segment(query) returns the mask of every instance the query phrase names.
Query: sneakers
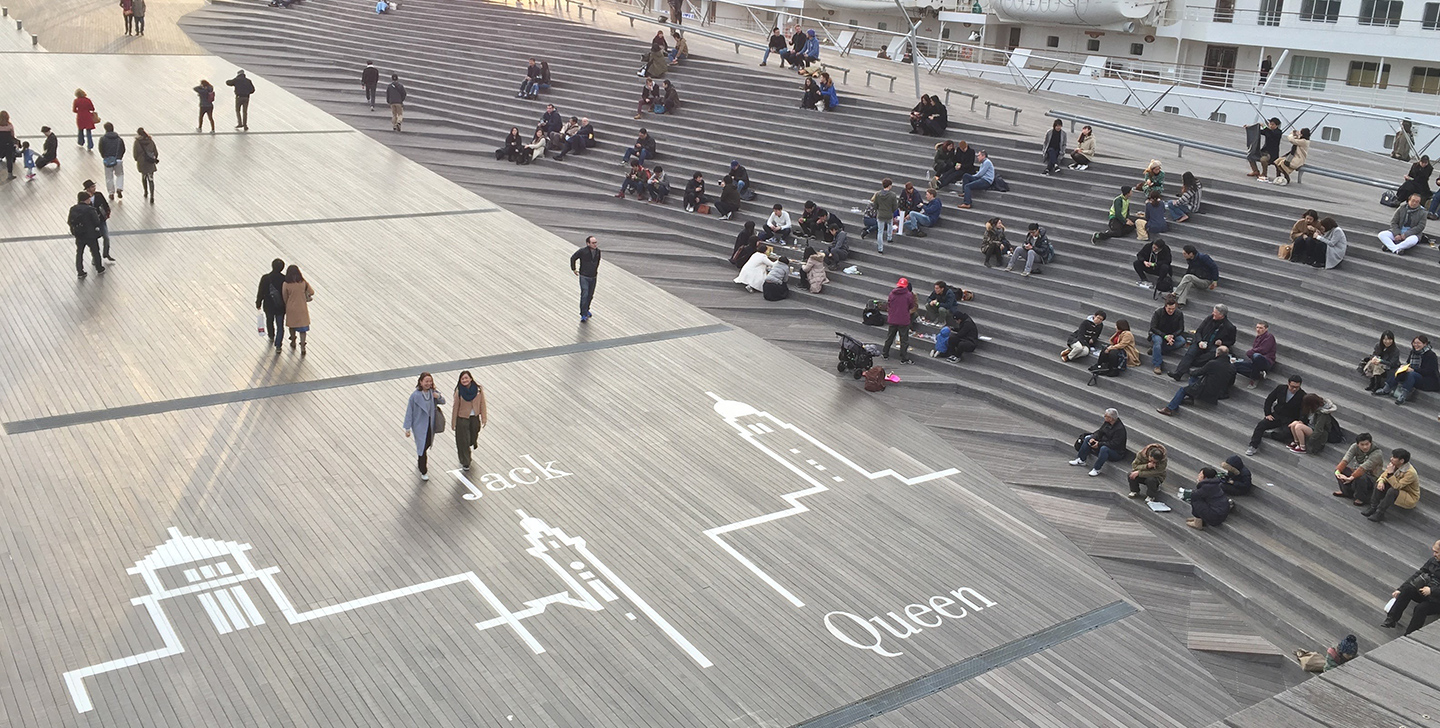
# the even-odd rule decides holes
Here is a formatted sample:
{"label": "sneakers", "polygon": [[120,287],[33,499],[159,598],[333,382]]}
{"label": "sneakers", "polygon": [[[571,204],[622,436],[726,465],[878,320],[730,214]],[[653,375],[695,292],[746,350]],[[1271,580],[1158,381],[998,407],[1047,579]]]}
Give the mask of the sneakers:
{"label": "sneakers", "polygon": [[1306,448],[1302,445],[1292,443],[1288,448],[1292,452],[1298,454],[1306,454]]}
{"label": "sneakers", "polygon": [[695,211],[695,207],[691,206],[687,206],[684,210],[688,213],[692,213]]}
{"label": "sneakers", "polygon": [[947,361],[954,363],[958,363],[963,360],[960,355],[955,355],[947,357]]}
{"label": "sneakers", "polygon": [[1139,491],[1132,491],[1128,493],[1128,497],[1133,499],[1138,498],[1142,495]]}
{"label": "sneakers", "polygon": [[1067,462],[1071,466],[1080,466],[1084,464],[1085,460],[1081,458],[1077,457]]}
{"label": "sneakers", "polygon": [[1087,474],[1090,477],[1095,477],[1101,475],[1100,471],[1092,468]]}
{"label": "sneakers", "polygon": [[428,481],[429,477],[427,473],[421,473],[420,478],[423,481]]}
{"label": "sneakers", "polygon": [[1092,244],[1098,245],[1101,241],[1099,233],[1092,234],[1092,241],[1091,239]]}
{"label": "sneakers", "polygon": [[1079,165],[1078,170],[1087,170],[1091,166],[1088,164],[1081,164],[1083,165]]}
{"label": "sneakers", "polygon": [[1256,180],[1257,182],[1266,183],[1270,181],[1266,178],[1266,177],[1262,175],[1263,176],[1256,176]]}
{"label": "sneakers", "polygon": [[900,361],[901,364],[911,364],[913,363],[913,359],[906,357],[907,358],[902,358]]}
{"label": "sneakers", "polygon": [[1258,448],[1251,446],[1253,447],[1248,447],[1244,454],[1247,456],[1254,456],[1258,452]]}

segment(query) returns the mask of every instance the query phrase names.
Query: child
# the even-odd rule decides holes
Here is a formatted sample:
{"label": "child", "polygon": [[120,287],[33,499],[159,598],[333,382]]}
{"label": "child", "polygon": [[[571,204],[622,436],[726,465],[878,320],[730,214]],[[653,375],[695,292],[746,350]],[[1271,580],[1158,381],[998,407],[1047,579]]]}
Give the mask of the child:
{"label": "child", "polygon": [[25,178],[27,182],[32,181],[36,176],[35,170],[36,168],[35,155],[28,141],[21,142],[21,150],[23,157],[23,161],[26,172]]}

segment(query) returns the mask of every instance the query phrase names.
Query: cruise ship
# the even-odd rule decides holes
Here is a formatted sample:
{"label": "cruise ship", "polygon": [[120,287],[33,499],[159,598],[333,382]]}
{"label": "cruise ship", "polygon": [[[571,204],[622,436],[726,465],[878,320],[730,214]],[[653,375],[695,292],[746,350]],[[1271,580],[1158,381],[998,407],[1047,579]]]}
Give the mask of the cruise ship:
{"label": "cruise ship", "polygon": [[[758,33],[797,22],[819,29],[830,52],[889,57],[924,64],[928,69],[1038,88],[1238,126],[1278,116],[1286,127],[1311,128],[1313,139],[1377,153],[1390,153],[1405,128],[1412,157],[1440,149],[1434,142],[1440,131],[1440,2],[1416,0],[986,0],[707,0],[703,9],[691,6],[707,22]],[[653,0],[662,13],[665,0]]]}

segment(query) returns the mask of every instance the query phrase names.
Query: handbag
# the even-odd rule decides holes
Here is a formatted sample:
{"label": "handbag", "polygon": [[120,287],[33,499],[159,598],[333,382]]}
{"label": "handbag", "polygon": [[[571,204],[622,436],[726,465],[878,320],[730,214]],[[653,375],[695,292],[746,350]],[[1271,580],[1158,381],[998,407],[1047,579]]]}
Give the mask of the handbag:
{"label": "handbag", "polygon": [[97,124],[101,123],[101,118],[98,112],[92,112],[92,123]]}
{"label": "handbag", "polygon": [[1278,257],[1283,260],[1290,260],[1293,252],[1293,244],[1287,244],[1280,244],[1278,252]]}
{"label": "handbag", "polygon": [[703,215],[708,215],[710,212],[710,206],[705,203],[701,203],[696,206],[696,212]]}
{"label": "handbag", "polygon": [[435,407],[432,418],[432,433],[437,434],[445,432],[446,424],[446,419],[442,408],[438,403]]}
{"label": "handbag", "polygon": [[103,164],[105,167],[112,168],[118,165],[119,161],[117,157],[108,156],[103,158]]}

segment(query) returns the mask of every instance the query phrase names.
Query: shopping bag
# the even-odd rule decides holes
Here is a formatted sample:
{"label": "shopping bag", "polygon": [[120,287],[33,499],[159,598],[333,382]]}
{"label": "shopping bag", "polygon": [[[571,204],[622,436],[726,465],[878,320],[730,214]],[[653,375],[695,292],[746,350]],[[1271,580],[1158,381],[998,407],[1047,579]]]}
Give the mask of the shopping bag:
{"label": "shopping bag", "polygon": [[266,323],[264,313],[257,311],[256,316],[256,326],[258,335],[262,337],[266,337]]}

